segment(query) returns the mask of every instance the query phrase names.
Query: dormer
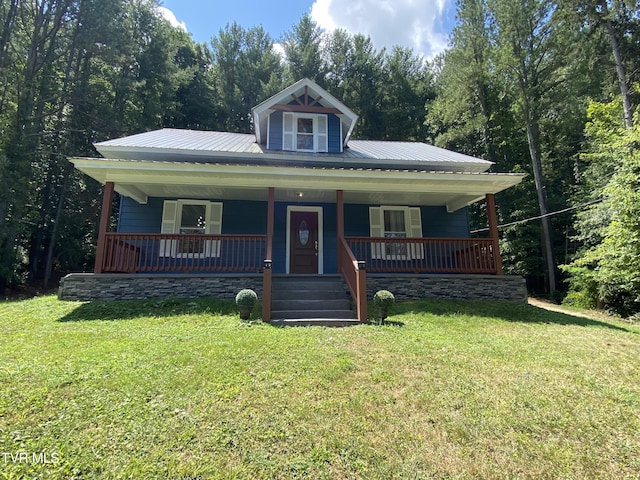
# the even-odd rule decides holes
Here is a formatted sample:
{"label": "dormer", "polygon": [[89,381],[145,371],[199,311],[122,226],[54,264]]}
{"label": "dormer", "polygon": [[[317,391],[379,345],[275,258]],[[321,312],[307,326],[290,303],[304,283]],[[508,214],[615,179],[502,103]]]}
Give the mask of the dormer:
{"label": "dormer", "polygon": [[271,150],[311,153],[335,153],[342,152],[348,141],[357,120],[357,115],[328,92],[309,79],[302,79],[252,109],[256,138],[257,143]]}

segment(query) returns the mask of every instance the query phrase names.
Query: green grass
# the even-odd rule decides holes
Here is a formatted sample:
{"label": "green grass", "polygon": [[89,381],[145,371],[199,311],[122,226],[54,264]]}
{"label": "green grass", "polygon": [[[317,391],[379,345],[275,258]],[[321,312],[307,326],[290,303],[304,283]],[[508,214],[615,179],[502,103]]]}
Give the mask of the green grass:
{"label": "green grass", "polygon": [[[257,322],[243,324],[234,313],[234,303],[206,300],[91,303],[59,302],[52,296],[0,304],[0,452],[29,454],[29,462],[12,462],[10,456],[0,456],[0,478],[177,478],[264,479],[515,478],[636,478],[640,469],[640,326],[610,321],[596,321],[509,303],[423,301],[398,303],[385,325],[364,325],[347,328],[277,328]],[[33,462],[31,455],[46,452],[50,463]]]}

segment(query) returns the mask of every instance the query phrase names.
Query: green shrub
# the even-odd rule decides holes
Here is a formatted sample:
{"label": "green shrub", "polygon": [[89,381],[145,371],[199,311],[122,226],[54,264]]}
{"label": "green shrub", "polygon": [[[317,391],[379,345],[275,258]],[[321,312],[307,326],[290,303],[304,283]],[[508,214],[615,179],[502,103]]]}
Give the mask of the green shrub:
{"label": "green shrub", "polygon": [[254,290],[248,289],[243,289],[238,292],[235,298],[236,305],[239,306],[249,307],[253,307],[257,299],[257,295]]}
{"label": "green shrub", "polygon": [[382,321],[386,318],[389,311],[395,302],[395,298],[393,294],[387,290],[380,290],[376,292],[373,298],[373,303],[377,310],[379,320]]}
{"label": "green shrub", "polygon": [[388,309],[392,307],[395,302],[395,297],[390,291],[386,290],[380,290],[373,296],[374,305],[378,308],[383,308]]}

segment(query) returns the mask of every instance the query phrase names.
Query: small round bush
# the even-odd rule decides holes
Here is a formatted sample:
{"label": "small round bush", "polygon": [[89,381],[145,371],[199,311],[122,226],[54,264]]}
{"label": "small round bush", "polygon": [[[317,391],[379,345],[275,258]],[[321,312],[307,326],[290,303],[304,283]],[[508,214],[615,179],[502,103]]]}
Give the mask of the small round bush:
{"label": "small round bush", "polygon": [[238,292],[235,298],[236,305],[238,306],[253,307],[257,299],[257,294],[253,290],[249,289],[243,289]]}
{"label": "small round bush", "polygon": [[386,290],[380,290],[376,292],[373,298],[374,304],[377,308],[387,310],[393,306],[395,299],[394,295],[390,291]]}

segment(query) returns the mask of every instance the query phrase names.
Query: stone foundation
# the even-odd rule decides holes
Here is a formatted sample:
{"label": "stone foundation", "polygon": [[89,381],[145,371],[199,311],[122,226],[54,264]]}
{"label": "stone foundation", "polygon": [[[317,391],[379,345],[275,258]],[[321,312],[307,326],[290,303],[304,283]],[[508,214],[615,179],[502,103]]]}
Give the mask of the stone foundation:
{"label": "stone foundation", "polygon": [[240,289],[249,288],[253,290],[261,297],[262,293],[263,279],[262,275],[210,275],[184,274],[176,275],[154,274],[105,274],[76,273],[68,275],[61,279],[58,294],[58,298],[62,300],[87,301],[92,300],[125,300],[163,298],[196,298],[205,297],[233,299]]}
{"label": "stone foundation", "polygon": [[[253,289],[262,298],[263,275],[250,274],[243,275],[205,274],[179,274],[175,275],[161,274],[103,274],[77,273],[68,275],[61,279],[58,295],[59,299],[84,301],[95,300],[122,300],[164,298],[194,298],[205,297],[233,299],[239,290],[246,288]],[[466,275],[415,275],[401,274],[397,275],[367,274],[367,296],[371,300],[376,291],[383,289],[391,291],[398,300],[407,299],[436,298],[470,300],[503,300],[525,302],[527,298],[526,283],[522,277],[512,276]]]}
{"label": "stone foundation", "polygon": [[397,300],[408,299],[435,298],[469,300],[504,300],[520,302],[526,302],[527,298],[526,281],[520,276],[492,275],[408,275],[404,274],[394,275],[367,274],[367,296],[371,299],[376,291],[383,289],[391,291]]}

